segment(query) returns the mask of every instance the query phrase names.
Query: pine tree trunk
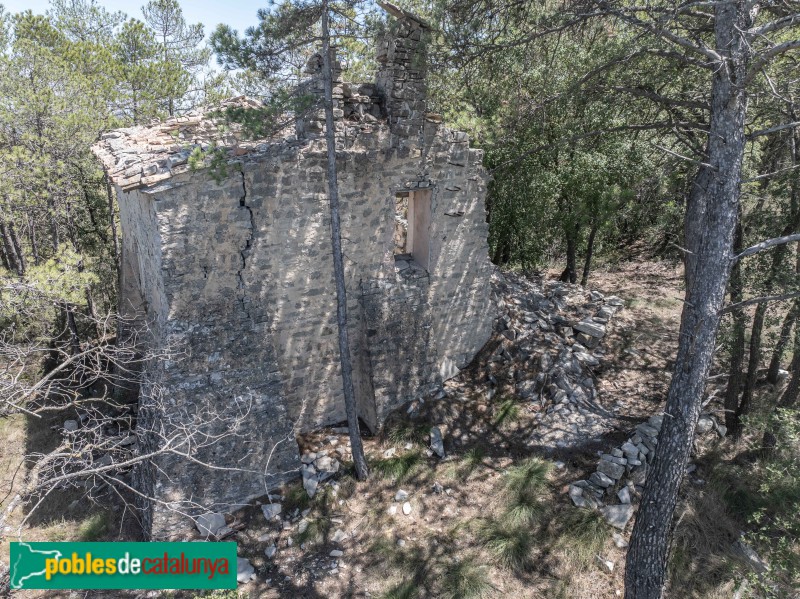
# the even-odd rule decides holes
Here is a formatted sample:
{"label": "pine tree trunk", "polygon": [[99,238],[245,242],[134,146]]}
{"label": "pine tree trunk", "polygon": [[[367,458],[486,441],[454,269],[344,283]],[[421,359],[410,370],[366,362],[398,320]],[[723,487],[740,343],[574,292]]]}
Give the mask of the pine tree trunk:
{"label": "pine tree trunk", "polygon": [[80,339],[74,313],[74,306],[66,302],[63,302],[62,309],[64,313],[70,340],[71,355],[76,355],[80,353]]}
{"label": "pine tree trunk", "polygon": [[777,342],[769,365],[767,377],[768,382],[774,385],[778,382],[780,366],[787,346],[790,339],[793,326],[800,315],[800,301],[796,300],[786,315],[782,324]]}
{"label": "pine tree trunk", "polygon": [[13,222],[8,222],[8,229],[9,235],[19,262],[19,267],[21,270],[19,274],[24,275],[27,270],[27,266],[24,254],[15,229]]}
{"label": "pine tree trunk", "polygon": [[[736,415],[739,405],[739,398],[743,376],[743,367],[745,351],[745,339],[746,317],[743,308],[739,307],[733,311],[733,336],[729,366],[729,377],[724,400],[725,414],[725,423],[728,430],[732,430],[737,426],[738,420]],[[730,284],[730,302],[735,305],[743,300],[743,287],[741,277],[741,265],[738,260],[732,269]],[[742,249],[743,239],[741,219],[736,228],[734,250],[737,254]]]}
{"label": "pine tree trunk", "polygon": [[735,415],[733,428],[729,431],[735,438],[741,434],[741,418],[750,413],[755,389],[758,378],[758,370],[761,359],[761,343],[767,307],[767,302],[758,304],[754,315],[749,346],[749,353],[748,364],[744,387]]}
{"label": "pine tree trunk", "polygon": [[2,243],[0,243],[0,260],[2,264],[5,269],[11,272],[13,270],[10,262],[8,257],[6,253],[5,245]]}
{"label": "pine tree trunk", "polygon": [[565,231],[566,235],[566,241],[567,245],[566,252],[566,266],[560,277],[561,282],[576,283],[577,279],[576,268],[576,236],[573,229],[571,228]]}
{"label": "pine tree trunk", "polygon": [[17,253],[9,231],[8,224],[4,221],[0,220],[0,236],[2,236],[2,241],[6,258],[9,264],[9,269],[20,276],[24,276],[24,268]]}
{"label": "pine tree trunk", "polygon": [[715,6],[715,48],[727,61],[712,73],[711,114],[706,158],[698,173],[687,204],[685,245],[690,251],[686,258],[686,297],[682,317],[678,352],[652,465],[649,471],[628,551],[625,578],[626,599],[659,599],[663,595],[672,522],[680,488],[691,449],[707,375],[713,358],[718,327],[732,264],[732,250],[738,214],[741,169],[745,143],[744,127],[747,97],[744,89],[735,82],[745,80],[750,50],[742,32],[750,28],[753,17],[742,3],[720,3]]}
{"label": "pine tree trunk", "polygon": [[36,231],[33,219],[33,217],[30,213],[28,216],[29,236],[34,264],[38,266],[40,263],[40,259],[38,247],[38,243],[36,235]]}
{"label": "pine tree trunk", "polygon": [[[734,436],[738,436],[741,432],[741,418],[749,413],[752,407],[753,398],[758,380],[758,371],[761,363],[763,331],[768,305],[767,303],[760,303],[755,311],[751,333],[747,374],[744,389],[734,418],[734,427],[729,429]],[[770,294],[773,290],[776,282],[785,263],[785,259],[790,249],[786,244],[773,249],[771,266],[764,285],[765,294]],[[789,235],[797,231],[800,226],[800,210],[795,209],[790,216],[790,221],[781,232],[781,236]]]}
{"label": "pine tree trunk", "polygon": [[795,331],[794,353],[792,361],[790,365],[791,376],[788,384],[781,397],[779,404],[780,407],[792,407],[796,405],[800,396],[800,326]]}
{"label": "pine tree trunk", "polygon": [[111,182],[106,171],[104,175],[106,187],[109,219],[109,225],[111,230],[115,267],[117,277],[117,293],[121,293],[121,263],[119,245],[115,220],[114,197]]}
{"label": "pine tree trunk", "polygon": [[581,286],[586,287],[590,271],[593,254],[593,248],[596,235],[598,228],[597,224],[593,222],[587,242],[587,249],[581,282]]}
{"label": "pine tree trunk", "polygon": [[[777,408],[791,408],[795,406],[800,398],[800,326],[795,329],[793,354],[793,358],[790,365],[791,375],[788,384],[783,393],[778,403]],[[762,441],[762,451],[767,454],[775,450],[777,446],[777,442],[781,434],[780,425],[779,421],[773,420],[773,424],[765,430]]]}
{"label": "pine tree trunk", "polygon": [[337,318],[339,347],[344,398],[352,452],[356,475],[359,480],[366,480],[369,474],[360,434],[354,386],[352,378],[352,367],[347,325],[347,306],[343,257],[341,245],[341,234],[336,161],[335,128],[333,112],[333,67],[331,63],[328,0],[322,0],[322,44],[324,95],[324,106],[326,130],[327,160],[327,176],[331,222],[331,236],[335,282],[337,295]]}

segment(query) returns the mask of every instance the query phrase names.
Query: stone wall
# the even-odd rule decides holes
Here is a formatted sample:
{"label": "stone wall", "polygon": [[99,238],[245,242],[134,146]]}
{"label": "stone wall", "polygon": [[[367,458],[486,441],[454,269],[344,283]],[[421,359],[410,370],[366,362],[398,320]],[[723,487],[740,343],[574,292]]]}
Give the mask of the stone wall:
{"label": "stone wall", "polygon": [[[140,484],[160,499],[149,506],[154,539],[175,535],[178,514],[230,510],[298,474],[296,433],[345,420],[340,373],[325,167],[325,143],[313,118],[283,139],[251,141],[224,139],[230,160],[222,181],[208,170],[190,171],[185,162],[193,143],[203,147],[224,135],[200,113],[148,128],[134,128],[111,133],[95,149],[118,188],[122,217],[124,262],[127,274],[123,292],[146,318],[156,322],[151,343],[170,352],[169,358],[150,365],[142,395],[139,428],[148,431],[148,446],[166,448],[151,469],[141,469]],[[467,135],[443,127],[438,116],[424,114],[424,82],[417,85],[412,110],[399,109],[386,78],[375,87],[337,83],[337,157],[350,338],[359,415],[370,428],[377,431],[389,411],[431,392],[466,365],[489,337],[492,317],[482,153],[469,147]],[[430,221],[426,231],[427,266],[394,256],[395,195],[414,190],[429,194]],[[421,29],[419,22],[404,20],[394,30],[405,36]],[[396,53],[395,79],[405,63],[410,42],[404,40],[404,53]],[[374,114],[390,114],[388,122]]]}

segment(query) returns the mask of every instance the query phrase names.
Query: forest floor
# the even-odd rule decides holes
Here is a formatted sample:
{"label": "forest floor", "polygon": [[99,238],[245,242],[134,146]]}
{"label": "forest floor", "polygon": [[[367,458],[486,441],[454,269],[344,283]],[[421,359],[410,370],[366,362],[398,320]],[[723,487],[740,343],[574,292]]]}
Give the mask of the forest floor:
{"label": "forest floor", "polygon": [[[591,276],[589,288],[624,299],[626,306],[611,319],[600,349],[604,357],[592,373],[598,402],[606,413],[603,435],[581,445],[544,448],[531,442],[544,422],[539,406],[475,384],[456,406],[448,404],[449,421],[432,405],[418,411],[414,418],[396,418],[380,436],[364,438],[372,475],[368,482],[355,482],[344,462],[342,471],[310,500],[299,482],[281,489],[282,519],[266,522],[259,505],[237,512],[232,526],[241,556],[249,559],[256,572],[252,581],[239,585],[238,596],[276,598],[384,597],[389,598],[435,597],[606,598],[623,596],[625,546],[633,521],[622,532],[611,528],[597,512],[573,506],[567,493],[570,483],[588,477],[597,464],[599,450],[607,451],[623,442],[638,423],[659,412],[665,399],[676,349],[682,301],[682,268],[678,263],[640,259],[600,268]],[[746,572],[730,547],[739,533],[715,489],[706,484],[715,461],[701,457],[713,454],[718,461],[723,441],[716,438],[698,443],[697,468],[683,493],[676,545],[682,571],[674,576],[672,597],[730,597]],[[120,538],[120,511],[62,503],[61,514],[40,519],[26,529],[25,539],[114,540]],[[348,436],[325,429],[302,439],[304,449],[346,447]],[[427,450],[430,426],[444,427],[446,456],[442,459]],[[453,442],[459,419],[468,421],[472,434]],[[3,431],[5,441],[24,445],[24,430]],[[189,593],[146,592],[138,596],[208,596]],[[7,488],[11,471],[0,468],[0,486]],[[468,372],[450,388],[472,384]],[[217,591],[213,597],[237,597],[236,592]]]}

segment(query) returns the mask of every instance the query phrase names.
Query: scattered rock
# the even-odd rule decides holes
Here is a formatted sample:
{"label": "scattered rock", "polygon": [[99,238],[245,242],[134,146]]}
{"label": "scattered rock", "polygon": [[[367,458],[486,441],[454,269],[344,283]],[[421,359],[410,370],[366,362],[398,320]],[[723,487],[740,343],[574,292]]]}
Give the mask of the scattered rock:
{"label": "scattered rock", "polygon": [[602,569],[610,573],[612,573],[614,569],[614,562],[603,558],[597,554],[596,559],[601,568]]}
{"label": "scattered rock", "polygon": [[578,332],[582,333],[596,339],[602,339],[606,334],[606,328],[604,325],[589,321],[582,321],[573,325],[573,329]]}
{"label": "scattered rock", "polygon": [[331,538],[332,543],[341,543],[349,537],[342,529],[337,529]]}
{"label": "scattered rock", "polygon": [[627,540],[618,533],[614,532],[612,536],[613,541],[616,547],[622,549],[627,548],[628,544]]}
{"label": "scattered rock", "polygon": [[246,583],[256,576],[254,567],[251,564],[247,558],[237,557],[237,582],[242,583]]}
{"label": "scattered rock", "polygon": [[207,513],[201,515],[196,518],[195,523],[198,531],[206,538],[209,536],[216,536],[221,529],[226,526],[226,521],[224,515],[220,513]]}
{"label": "scattered rock", "polygon": [[704,415],[699,418],[696,429],[696,433],[701,435],[710,432],[715,427],[715,423],[713,419],[706,415]]}
{"label": "scattered rock", "polygon": [[66,432],[73,432],[77,431],[79,427],[79,423],[73,419],[69,419],[64,422],[63,427]]}
{"label": "scattered rock", "polygon": [[275,555],[277,552],[277,548],[278,547],[273,544],[265,549],[264,553],[268,559],[272,559]]}
{"label": "scattered rock", "polygon": [[408,492],[404,490],[400,489],[396,493],[394,497],[394,501],[397,502],[402,502],[407,500],[409,496]]}
{"label": "scattered rock", "polygon": [[304,475],[303,480],[303,486],[309,498],[313,498],[315,496],[319,483],[318,479],[314,476],[305,477]]}
{"label": "scattered rock", "polygon": [[341,557],[344,555],[343,551],[339,550],[332,550],[329,554],[330,557],[334,557],[336,558]]}
{"label": "scattered rock", "polygon": [[733,544],[734,551],[741,556],[748,565],[758,574],[764,574],[769,570],[769,566],[744,540],[740,539]]}
{"label": "scattered rock", "polygon": [[619,505],[605,506],[600,508],[600,511],[608,523],[612,526],[621,530],[624,529],[633,514],[634,510],[632,504],[621,504]]}
{"label": "scattered rock", "polygon": [[444,448],[442,434],[440,428],[437,426],[435,426],[430,429],[430,443],[431,449],[435,452],[438,457],[443,458],[445,457],[445,453]]}
{"label": "scattered rock", "polygon": [[402,506],[402,510],[405,515],[409,515],[412,511],[412,507],[410,502],[406,501]]}
{"label": "scattered rock", "polygon": [[281,513],[282,509],[282,504],[278,503],[271,503],[269,504],[265,504],[261,506],[262,511],[267,521],[269,521],[276,517]]}

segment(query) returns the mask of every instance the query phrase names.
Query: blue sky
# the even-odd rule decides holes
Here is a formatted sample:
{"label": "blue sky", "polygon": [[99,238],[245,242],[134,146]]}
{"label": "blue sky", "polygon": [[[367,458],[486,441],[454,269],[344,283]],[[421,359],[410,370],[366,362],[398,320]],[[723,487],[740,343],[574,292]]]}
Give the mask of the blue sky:
{"label": "blue sky", "polygon": [[[269,0],[230,0],[226,1],[196,0],[179,0],[187,21],[193,24],[199,22],[205,25],[206,34],[211,33],[218,23],[225,23],[242,33],[247,26],[255,25],[258,21],[256,13],[258,9],[269,6]],[[147,0],[99,0],[98,3],[110,11],[122,11],[131,17],[142,19],[141,6],[145,4]],[[14,13],[29,9],[38,14],[43,14],[50,6],[49,0],[0,0],[0,4],[4,5],[8,13]]]}

